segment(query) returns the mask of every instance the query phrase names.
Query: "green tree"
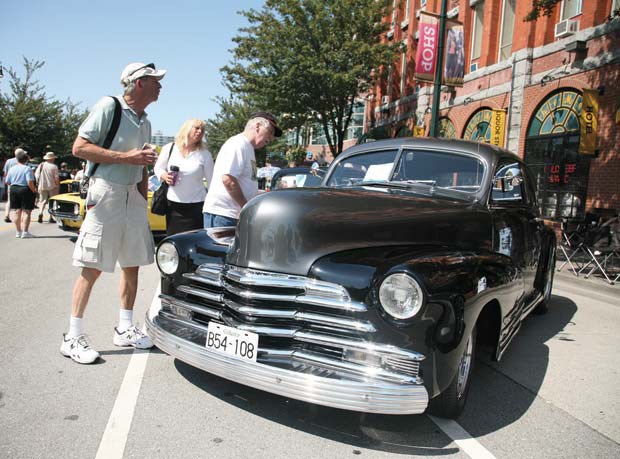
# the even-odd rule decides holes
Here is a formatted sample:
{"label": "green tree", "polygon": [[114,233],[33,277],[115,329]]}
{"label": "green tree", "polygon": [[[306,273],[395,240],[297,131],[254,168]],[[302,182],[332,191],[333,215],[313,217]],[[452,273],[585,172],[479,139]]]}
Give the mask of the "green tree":
{"label": "green tree", "polygon": [[240,12],[249,20],[249,26],[240,30],[240,34],[234,38],[236,44],[231,64],[222,68],[226,83],[233,94],[238,93],[249,97],[258,105],[275,113],[291,115],[283,122],[283,128],[299,128],[314,118],[322,127],[333,156],[340,154],[351,118],[355,99],[366,92],[395,56],[401,45],[381,42],[381,36],[389,27],[382,19],[389,11],[389,2],[372,0],[266,0],[262,9]]}
{"label": "green tree", "polygon": [[0,152],[10,156],[16,147],[20,146],[27,150],[33,157],[40,156],[50,149],[56,152],[58,156],[68,155],[71,151],[72,144],[80,124],[86,116],[86,112],[80,110],[71,101],[61,102],[47,97],[44,90],[44,86],[34,79],[34,73],[44,65],[44,61],[31,61],[24,57],[25,78],[21,78],[14,69],[10,68],[5,71],[8,75],[9,91],[0,90]]}
{"label": "green tree", "polygon": [[525,16],[524,21],[528,22],[537,20],[539,16],[549,16],[552,14],[556,4],[562,0],[532,0],[532,8],[530,12]]}

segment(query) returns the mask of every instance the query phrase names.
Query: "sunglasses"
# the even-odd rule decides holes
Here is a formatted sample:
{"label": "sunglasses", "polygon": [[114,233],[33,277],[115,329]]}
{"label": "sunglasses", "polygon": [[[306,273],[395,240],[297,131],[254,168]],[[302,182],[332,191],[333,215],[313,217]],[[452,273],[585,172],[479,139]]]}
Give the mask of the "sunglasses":
{"label": "sunglasses", "polygon": [[136,69],[128,74],[126,78],[128,78],[135,73],[140,70],[147,68],[151,68],[152,70],[156,70],[155,64],[154,63],[150,63]]}

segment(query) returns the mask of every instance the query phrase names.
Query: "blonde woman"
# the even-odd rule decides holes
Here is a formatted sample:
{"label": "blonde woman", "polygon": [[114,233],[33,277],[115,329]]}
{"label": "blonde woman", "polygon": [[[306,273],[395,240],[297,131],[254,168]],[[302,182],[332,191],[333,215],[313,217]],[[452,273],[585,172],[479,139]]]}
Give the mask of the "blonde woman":
{"label": "blonde woman", "polygon": [[166,215],[167,235],[171,235],[186,231],[203,228],[202,206],[206,195],[204,179],[210,187],[213,170],[213,161],[211,153],[207,150],[204,142],[205,122],[198,119],[189,119],[183,124],[175,138],[175,142],[165,145],[162,149],[154,169],[157,176],[162,181],[167,182],[169,186],[167,196],[169,203],[168,210]]}

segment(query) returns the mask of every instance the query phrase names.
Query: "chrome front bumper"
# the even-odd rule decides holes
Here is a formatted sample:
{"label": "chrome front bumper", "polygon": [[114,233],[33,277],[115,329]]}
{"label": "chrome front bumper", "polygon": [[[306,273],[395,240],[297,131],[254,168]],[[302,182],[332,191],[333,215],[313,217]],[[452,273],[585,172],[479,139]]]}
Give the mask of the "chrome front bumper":
{"label": "chrome front bumper", "polygon": [[264,364],[237,359],[211,351],[204,347],[178,337],[159,326],[157,316],[151,317],[147,316],[146,321],[147,332],[157,347],[170,355],[198,368],[232,381],[282,396],[320,405],[361,412],[389,414],[416,414],[424,412],[428,404],[428,395],[424,385],[396,384],[383,381],[363,381],[328,378],[294,371]]}

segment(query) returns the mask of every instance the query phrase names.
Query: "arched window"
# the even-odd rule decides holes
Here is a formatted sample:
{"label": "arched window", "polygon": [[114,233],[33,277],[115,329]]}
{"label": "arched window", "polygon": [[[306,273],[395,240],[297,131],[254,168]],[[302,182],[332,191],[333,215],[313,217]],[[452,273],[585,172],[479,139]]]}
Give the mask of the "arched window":
{"label": "arched window", "polygon": [[446,117],[439,118],[439,132],[438,136],[441,138],[457,138],[456,131],[454,125],[450,119]]}
{"label": "arched window", "polygon": [[491,131],[490,126],[492,115],[492,110],[487,108],[483,108],[474,113],[468,122],[464,131],[463,139],[473,141],[490,143],[491,137]]}
{"label": "arched window", "polygon": [[540,103],[530,121],[528,126],[524,158],[537,184],[537,195],[542,214],[547,218],[582,218],[585,211],[590,161],[590,155],[580,155],[578,152],[580,136],[579,125],[579,118],[582,102],[582,95],[578,91],[571,89],[562,89],[552,94]]}

